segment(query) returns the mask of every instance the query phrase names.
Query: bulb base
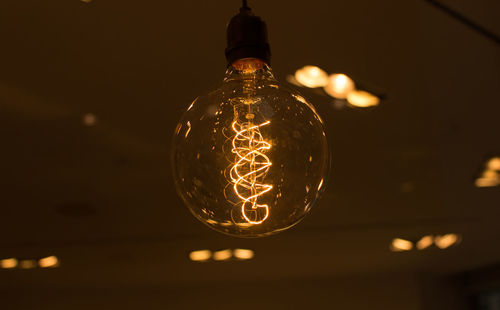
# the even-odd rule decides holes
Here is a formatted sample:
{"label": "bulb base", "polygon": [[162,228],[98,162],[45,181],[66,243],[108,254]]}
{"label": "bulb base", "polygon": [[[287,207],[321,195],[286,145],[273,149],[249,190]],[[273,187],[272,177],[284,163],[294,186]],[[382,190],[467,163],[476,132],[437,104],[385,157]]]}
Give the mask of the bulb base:
{"label": "bulb base", "polygon": [[225,50],[225,55],[229,65],[233,64],[235,61],[246,58],[256,58],[262,60],[269,65],[271,55],[270,48],[267,37],[267,28],[265,23],[260,17],[253,15],[249,7],[243,7],[238,14],[233,17],[230,21],[227,28],[227,46]]}

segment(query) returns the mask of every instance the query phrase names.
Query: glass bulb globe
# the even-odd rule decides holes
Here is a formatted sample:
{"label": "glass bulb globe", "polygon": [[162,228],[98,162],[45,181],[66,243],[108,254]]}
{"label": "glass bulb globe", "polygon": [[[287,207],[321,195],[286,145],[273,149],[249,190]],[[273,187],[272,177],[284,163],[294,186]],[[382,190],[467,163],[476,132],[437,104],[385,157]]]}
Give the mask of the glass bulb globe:
{"label": "glass bulb globe", "polygon": [[177,191],[194,216],[213,229],[230,235],[244,237],[257,237],[269,235],[282,231],[298,223],[311,209],[323,191],[329,167],[329,154],[322,120],[311,105],[299,94],[280,85],[275,79],[269,66],[261,60],[249,58],[235,61],[228,69],[222,85],[219,89],[199,97],[189,106],[176,127],[173,140],[172,159],[174,177]]}

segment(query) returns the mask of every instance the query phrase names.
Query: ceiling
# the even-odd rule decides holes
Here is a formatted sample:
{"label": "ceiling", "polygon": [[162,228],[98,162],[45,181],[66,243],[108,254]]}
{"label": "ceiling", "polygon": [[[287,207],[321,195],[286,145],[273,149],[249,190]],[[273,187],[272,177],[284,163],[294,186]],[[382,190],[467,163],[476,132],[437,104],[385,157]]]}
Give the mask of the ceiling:
{"label": "ceiling", "polygon": [[[330,99],[305,89],[300,90],[317,108],[326,123],[328,140],[333,156],[333,167],[324,197],[301,224],[282,234],[262,239],[236,239],[215,233],[192,217],[175,193],[169,165],[170,140],[179,117],[197,95],[217,87],[224,75],[225,24],[238,9],[239,1],[61,1],[4,1],[0,4],[1,64],[0,74],[1,176],[0,258],[58,255],[62,267],[52,270],[0,270],[0,287],[4,289],[100,288],[203,285],[217,283],[347,276],[368,273],[456,272],[500,262],[500,230],[497,225],[500,214],[500,188],[475,189],[473,180],[489,155],[500,153],[499,128],[500,47],[422,0],[346,1],[249,1],[255,13],[263,17],[268,25],[274,72],[281,81],[303,65],[317,65],[330,72],[342,72],[388,94],[380,106],[370,109],[335,109]],[[415,239],[424,235],[449,232],[462,233],[463,243],[451,249],[392,253],[387,249],[393,237]],[[442,1],[494,32],[500,34],[499,1],[460,1]],[[217,249],[238,247],[256,250],[256,258],[247,262],[194,264],[187,259],[189,251],[202,248]],[[82,123],[82,116],[91,112],[97,119],[92,127]]]}

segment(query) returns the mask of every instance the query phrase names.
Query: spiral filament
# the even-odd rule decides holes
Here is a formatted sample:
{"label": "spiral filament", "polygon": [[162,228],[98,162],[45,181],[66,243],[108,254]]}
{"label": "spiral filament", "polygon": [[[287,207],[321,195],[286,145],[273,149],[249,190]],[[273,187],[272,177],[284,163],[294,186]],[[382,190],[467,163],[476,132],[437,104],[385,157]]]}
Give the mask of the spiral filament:
{"label": "spiral filament", "polygon": [[[244,219],[251,224],[260,224],[266,220],[269,214],[269,208],[267,204],[258,204],[259,197],[272,189],[273,185],[262,184],[263,180],[272,164],[269,158],[263,153],[271,148],[271,144],[265,141],[260,131],[260,127],[270,124],[270,120],[255,126],[252,122],[246,122],[239,124],[236,120],[232,124],[232,128],[235,134],[232,140],[232,151],[235,155],[235,162],[230,169],[230,176],[235,194],[241,199],[241,212]],[[248,114],[246,119],[251,119],[252,115]]]}

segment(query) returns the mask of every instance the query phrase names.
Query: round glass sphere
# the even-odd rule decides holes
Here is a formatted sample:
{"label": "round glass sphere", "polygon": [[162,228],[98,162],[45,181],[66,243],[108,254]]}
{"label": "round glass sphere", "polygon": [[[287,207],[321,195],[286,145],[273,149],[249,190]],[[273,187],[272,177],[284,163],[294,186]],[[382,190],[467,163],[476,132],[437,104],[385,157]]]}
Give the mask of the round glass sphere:
{"label": "round glass sphere", "polygon": [[218,89],[194,100],[182,117],[175,130],[172,149],[173,173],[177,191],[194,216],[213,229],[226,234],[242,237],[257,237],[269,235],[282,231],[296,224],[307,214],[323,192],[329,168],[329,153],[323,123],[313,106],[297,93],[279,84],[274,78],[269,66],[258,59],[243,59],[231,65],[228,69],[222,86]]}

